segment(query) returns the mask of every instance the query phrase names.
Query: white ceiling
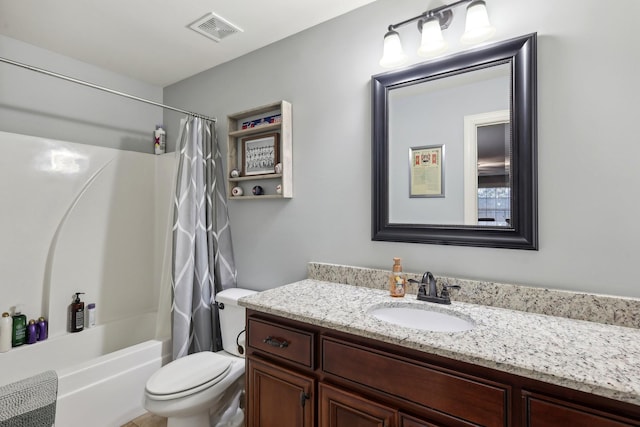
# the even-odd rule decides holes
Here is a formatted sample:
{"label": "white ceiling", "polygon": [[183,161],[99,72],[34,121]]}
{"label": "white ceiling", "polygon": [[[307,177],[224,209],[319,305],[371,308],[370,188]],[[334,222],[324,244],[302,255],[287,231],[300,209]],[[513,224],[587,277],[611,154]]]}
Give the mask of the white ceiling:
{"label": "white ceiling", "polygon": [[[0,34],[140,80],[163,87],[250,52],[371,2],[372,0],[170,0],[0,0]],[[245,31],[225,38],[218,43],[189,29],[188,25],[212,11]]]}

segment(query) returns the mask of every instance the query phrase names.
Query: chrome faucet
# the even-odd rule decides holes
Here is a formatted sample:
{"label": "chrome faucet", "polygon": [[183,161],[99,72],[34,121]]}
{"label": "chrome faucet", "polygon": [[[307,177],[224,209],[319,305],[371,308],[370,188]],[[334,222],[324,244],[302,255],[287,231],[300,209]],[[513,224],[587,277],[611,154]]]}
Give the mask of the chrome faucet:
{"label": "chrome faucet", "polygon": [[428,271],[424,273],[420,282],[409,278],[410,282],[419,284],[420,285],[418,290],[417,299],[423,301],[444,304],[451,304],[449,289],[460,289],[461,286],[444,284],[440,297],[437,294],[436,280],[431,272]]}

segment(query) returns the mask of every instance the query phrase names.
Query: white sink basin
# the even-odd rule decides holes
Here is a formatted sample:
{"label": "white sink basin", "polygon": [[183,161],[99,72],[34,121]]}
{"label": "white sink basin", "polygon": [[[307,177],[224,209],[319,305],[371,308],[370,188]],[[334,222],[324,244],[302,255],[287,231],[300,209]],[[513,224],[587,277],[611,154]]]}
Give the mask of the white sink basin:
{"label": "white sink basin", "polygon": [[438,307],[437,309],[427,306],[391,306],[379,306],[369,309],[368,314],[381,320],[401,326],[428,331],[441,332],[456,332],[467,331],[475,328],[475,323],[470,319],[456,313],[450,312]]}

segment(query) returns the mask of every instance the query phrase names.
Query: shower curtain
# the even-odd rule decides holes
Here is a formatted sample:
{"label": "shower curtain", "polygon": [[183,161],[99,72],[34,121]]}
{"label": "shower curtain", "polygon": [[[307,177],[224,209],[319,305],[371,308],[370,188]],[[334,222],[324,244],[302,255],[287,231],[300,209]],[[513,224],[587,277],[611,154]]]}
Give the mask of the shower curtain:
{"label": "shower curtain", "polygon": [[215,123],[198,118],[190,117],[183,120],[178,143],[176,187],[174,201],[172,267],[172,288],[173,292],[172,321],[173,360],[198,351],[217,351],[222,349],[218,312],[214,300],[216,292],[236,286],[237,278],[232,245],[224,182],[223,162],[217,139]]}

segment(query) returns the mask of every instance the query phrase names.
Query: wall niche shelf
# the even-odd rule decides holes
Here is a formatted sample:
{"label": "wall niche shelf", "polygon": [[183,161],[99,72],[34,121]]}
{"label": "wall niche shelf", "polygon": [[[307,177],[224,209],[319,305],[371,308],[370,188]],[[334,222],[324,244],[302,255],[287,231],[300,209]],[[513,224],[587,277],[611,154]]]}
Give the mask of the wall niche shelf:
{"label": "wall niche shelf", "polygon": [[[274,103],[232,114],[227,116],[228,125],[227,196],[228,200],[288,199],[293,198],[292,177],[292,105],[288,102],[283,100]],[[247,175],[243,163],[243,142],[248,137],[254,138],[263,135],[268,135],[278,134],[278,161],[282,166],[282,172],[251,175]],[[260,185],[264,191],[264,195],[253,195],[252,190],[255,185]],[[233,187],[241,187],[243,191],[243,196],[233,196]],[[237,169],[241,172],[239,177],[231,177],[230,174],[233,169]],[[276,188],[279,184],[281,188],[281,194],[277,193]]]}

